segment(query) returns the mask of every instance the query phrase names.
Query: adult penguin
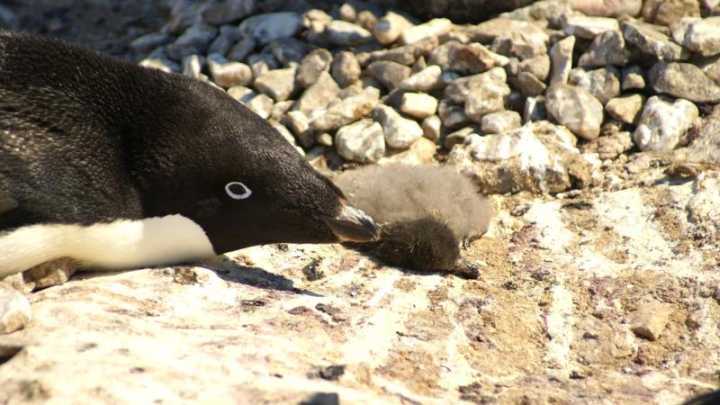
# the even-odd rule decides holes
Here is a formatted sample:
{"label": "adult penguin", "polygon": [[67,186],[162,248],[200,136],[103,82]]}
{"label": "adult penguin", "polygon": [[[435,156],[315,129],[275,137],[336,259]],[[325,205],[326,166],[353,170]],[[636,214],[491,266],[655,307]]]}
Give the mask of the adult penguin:
{"label": "adult penguin", "polygon": [[347,205],[342,192],[324,177],[317,173],[273,127],[221,90],[203,82],[118,61],[66,43],[27,34],[0,32],[0,278],[60,258],[70,258],[84,266],[102,269],[121,269],[191,261],[254,245],[280,242],[299,243],[322,243],[374,240],[379,232],[371,217]]}

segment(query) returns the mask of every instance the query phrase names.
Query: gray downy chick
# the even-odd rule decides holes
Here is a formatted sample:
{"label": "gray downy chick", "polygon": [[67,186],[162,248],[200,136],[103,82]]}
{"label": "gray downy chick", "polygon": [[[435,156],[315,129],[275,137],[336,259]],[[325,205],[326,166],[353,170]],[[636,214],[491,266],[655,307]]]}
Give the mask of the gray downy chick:
{"label": "gray downy chick", "polygon": [[372,216],[381,226],[380,241],[349,245],[367,251],[387,264],[422,271],[466,271],[458,267],[460,259],[460,247],[463,242],[480,236],[486,232],[493,212],[485,198],[479,194],[477,189],[469,178],[448,167],[395,165],[371,166],[342,173],[333,180],[347,197],[350,203]]}

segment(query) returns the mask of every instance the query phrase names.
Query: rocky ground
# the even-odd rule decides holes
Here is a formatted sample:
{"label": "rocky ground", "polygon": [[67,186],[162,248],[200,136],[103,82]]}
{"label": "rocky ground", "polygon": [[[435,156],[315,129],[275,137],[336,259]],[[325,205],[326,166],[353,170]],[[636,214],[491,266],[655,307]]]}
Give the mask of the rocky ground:
{"label": "rocky ground", "polygon": [[[68,283],[24,295],[5,289],[0,327],[11,333],[0,338],[0,402],[206,402],[333,403],[336,394],[343,403],[673,403],[720,386],[720,108],[720,19],[715,0],[539,1],[489,20],[458,25],[445,18],[420,19],[376,3],[251,1],[197,2],[179,0],[156,4],[133,38],[116,41],[116,52],[150,67],[181,73],[215,84],[268,120],[320,170],[328,174],[366,164],[448,164],[471,176],[497,208],[487,236],[469,245],[463,255],[481,269],[477,280],[391,268],[338,246],[269,246],[242,250],[211,266],[143,270],[114,274],[74,276]],[[22,29],[23,7],[10,5],[0,16]],[[8,283],[25,293],[42,285],[23,284],[17,276]]]}

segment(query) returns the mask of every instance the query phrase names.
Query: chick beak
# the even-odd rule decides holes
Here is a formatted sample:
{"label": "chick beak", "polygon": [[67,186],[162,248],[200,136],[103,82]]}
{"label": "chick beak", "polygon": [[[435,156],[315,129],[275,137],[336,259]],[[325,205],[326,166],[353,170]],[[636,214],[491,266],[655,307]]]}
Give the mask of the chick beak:
{"label": "chick beak", "polygon": [[377,240],[379,237],[379,228],[372,218],[360,210],[347,205],[343,205],[342,209],[336,217],[327,219],[326,222],[332,231],[336,236],[340,242],[368,242]]}

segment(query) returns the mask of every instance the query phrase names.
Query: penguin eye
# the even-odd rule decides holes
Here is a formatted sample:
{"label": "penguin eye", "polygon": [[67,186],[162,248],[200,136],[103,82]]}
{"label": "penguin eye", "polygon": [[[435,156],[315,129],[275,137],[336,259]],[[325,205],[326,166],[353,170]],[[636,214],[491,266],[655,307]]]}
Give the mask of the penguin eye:
{"label": "penguin eye", "polygon": [[252,191],[244,184],[236,181],[228,183],[225,187],[226,192],[229,197],[235,200],[243,200],[248,198],[252,195]]}

